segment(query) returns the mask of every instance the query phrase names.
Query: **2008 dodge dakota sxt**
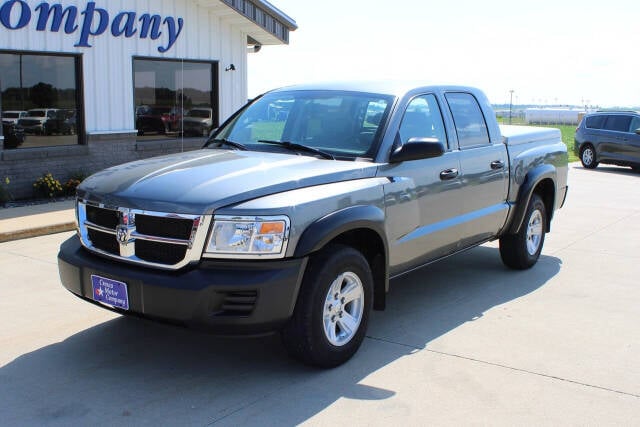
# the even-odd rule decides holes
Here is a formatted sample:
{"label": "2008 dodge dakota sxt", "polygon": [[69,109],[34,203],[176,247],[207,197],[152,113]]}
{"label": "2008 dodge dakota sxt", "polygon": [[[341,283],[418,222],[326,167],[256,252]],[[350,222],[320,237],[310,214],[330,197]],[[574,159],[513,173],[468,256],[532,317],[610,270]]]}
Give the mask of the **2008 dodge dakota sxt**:
{"label": "2008 dodge dakota sxt", "polygon": [[224,123],[201,150],[139,161],[110,168],[89,177],[78,189],[77,209],[78,233],[60,246],[59,267],[62,284],[78,297],[115,311],[223,333],[259,333],[279,330],[289,354],[307,363],[330,368],[344,362],[355,353],[363,340],[371,308],[383,309],[390,279],[484,242],[499,239],[501,260],[512,269],[527,269],[537,262],[555,210],[562,206],[567,192],[567,152],[557,129],[499,126],[485,94],[475,88],[443,86],[406,87],[389,83],[343,84],[287,87],[269,92],[249,103]]}

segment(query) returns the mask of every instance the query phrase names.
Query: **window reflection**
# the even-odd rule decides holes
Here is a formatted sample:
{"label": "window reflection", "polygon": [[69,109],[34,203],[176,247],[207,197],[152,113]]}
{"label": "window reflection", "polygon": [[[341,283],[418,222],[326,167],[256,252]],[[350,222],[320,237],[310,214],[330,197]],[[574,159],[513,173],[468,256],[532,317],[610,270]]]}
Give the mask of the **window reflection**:
{"label": "window reflection", "polygon": [[213,106],[213,65],[209,63],[182,61],[134,59],[134,78],[135,88],[134,95],[136,128],[138,132],[138,139],[156,139],[160,137],[205,137],[217,124],[217,115]]}
{"label": "window reflection", "polygon": [[77,58],[72,56],[60,56],[0,53],[0,88],[2,95],[0,108],[2,120],[5,149],[66,145],[78,144],[77,136],[79,108],[76,69]]}

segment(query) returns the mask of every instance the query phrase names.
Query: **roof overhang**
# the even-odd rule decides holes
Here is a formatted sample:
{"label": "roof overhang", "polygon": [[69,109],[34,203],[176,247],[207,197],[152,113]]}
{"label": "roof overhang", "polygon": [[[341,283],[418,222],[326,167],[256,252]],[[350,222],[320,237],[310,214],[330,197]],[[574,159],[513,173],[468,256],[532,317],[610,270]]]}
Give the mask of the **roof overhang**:
{"label": "roof overhang", "polygon": [[297,23],[291,18],[265,0],[195,0],[198,4],[209,9],[213,10],[227,22],[245,32],[251,39],[251,44],[269,45],[288,44],[289,40],[289,32],[297,29]]}

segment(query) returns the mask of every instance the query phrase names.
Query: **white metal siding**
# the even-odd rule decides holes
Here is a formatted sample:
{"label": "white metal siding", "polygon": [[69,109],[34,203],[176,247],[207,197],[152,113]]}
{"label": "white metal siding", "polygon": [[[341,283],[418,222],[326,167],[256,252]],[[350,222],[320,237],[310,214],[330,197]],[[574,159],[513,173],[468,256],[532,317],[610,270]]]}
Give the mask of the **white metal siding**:
{"label": "white metal siding", "polygon": [[[133,57],[164,58],[194,60],[219,61],[219,120],[223,120],[247,101],[247,71],[246,34],[239,28],[226,22],[225,17],[217,14],[216,10],[200,6],[194,0],[96,0],[96,7],[107,10],[111,20],[120,12],[127,11],[136,12],[138,18],[143,13],[184,19],[184,27],[174,46],[165,54],[158,52],[158,46],[167,46],[166,27],[162,26],[163,34],[158,40],[139,39],[139,21],[137,34],[130,38],[112,36],[109,27],[101,36],[89,38],[90,48],[80,48],[73,46],[78,42],[80,27],[74,34],[65,34],[64,28],[65,19],[59,32],[50,32],[50,19],[46,31],[35,31],[39,14],[33,11],[43,0],[26,0],[32,11],[31,21],[28,26],[19,30],[9,30],[0,24],[0,50],[10,50],[61,53],[81,53],[83,66],[85,126],[88,133],[130,131],[134,129],[133,73],[132,69]],[[63,7],[74,6],[78,8],[78,20],[80,25],[87,2],[76,0],[48,1],[50,5],[60,3]],[[237,71],[224,72],[225,68],[233,62]]]}

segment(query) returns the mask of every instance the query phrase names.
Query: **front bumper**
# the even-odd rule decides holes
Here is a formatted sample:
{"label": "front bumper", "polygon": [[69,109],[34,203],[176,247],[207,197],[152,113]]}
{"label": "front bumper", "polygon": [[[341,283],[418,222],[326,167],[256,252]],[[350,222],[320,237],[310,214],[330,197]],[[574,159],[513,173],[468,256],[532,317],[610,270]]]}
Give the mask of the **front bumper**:
{"label": "front bumper", "polygon": [[[59,275],[64,287],[79,297],[102,307],[124,314],[130,314],[221,334],[257,334],[277,330],[291,317],[308,258],[268,261],[203,261],[193,267],[187,267],[177,271],[164,271],[121,263],[94,255],[82,247],[77,236],[73,236],[62,244],[58,255]],[[103,305],[93,300],[91,275],[97,275],[127,283],[129,306],[127,311]]]}
{"label": "front bumper", "polygon": [[25,133],[34,134],[39,134],[43,133],[44,128],[43,125],[35,125],[33,126],[23,126],[24,131]]}

